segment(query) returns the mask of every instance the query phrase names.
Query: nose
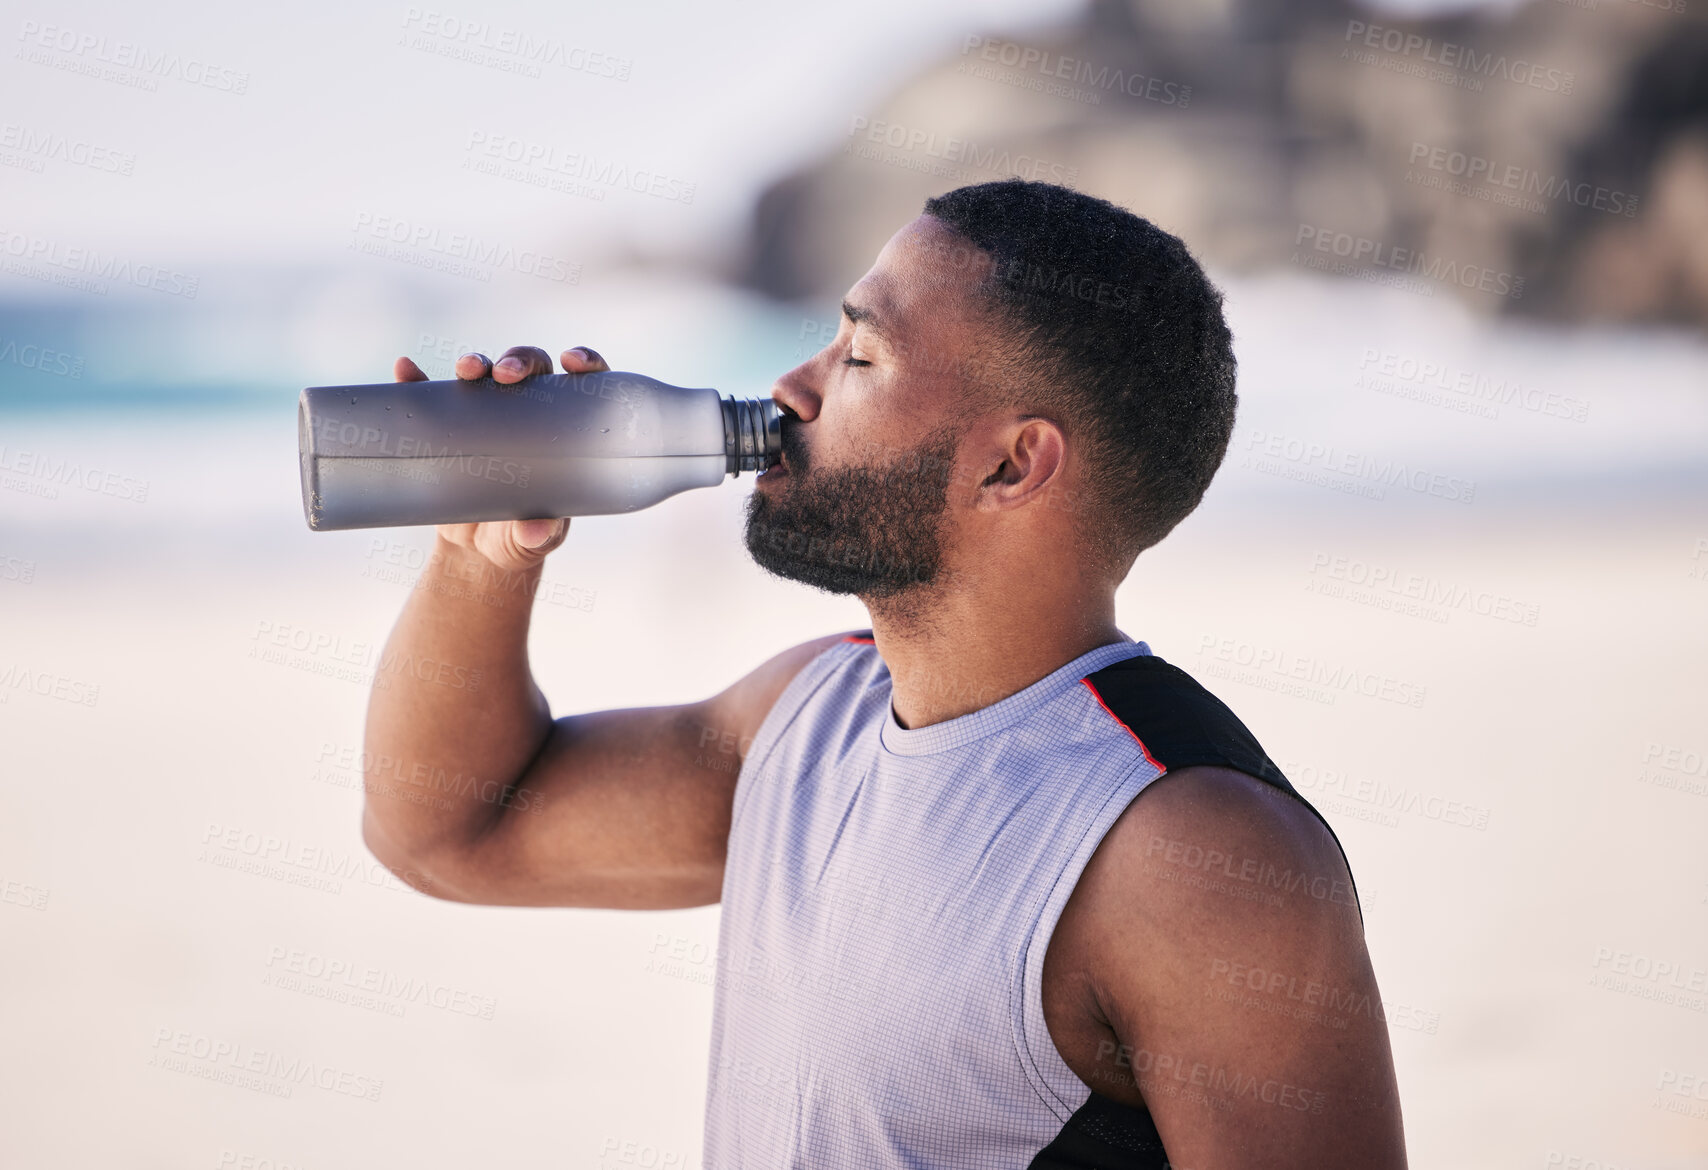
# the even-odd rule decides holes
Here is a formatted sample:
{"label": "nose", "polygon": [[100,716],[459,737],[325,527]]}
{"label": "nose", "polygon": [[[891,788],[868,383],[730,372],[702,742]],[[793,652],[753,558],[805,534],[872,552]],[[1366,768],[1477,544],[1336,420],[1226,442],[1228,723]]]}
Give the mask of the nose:
{"label": "nose", "polygon": [[813,420],[820,413],[822,398],[812,386],[809,370],[812,364],[810,361],[795,368],[777,379],[772,388],[772,398],[779,406],[795,416],[798,421],[805,422]]}

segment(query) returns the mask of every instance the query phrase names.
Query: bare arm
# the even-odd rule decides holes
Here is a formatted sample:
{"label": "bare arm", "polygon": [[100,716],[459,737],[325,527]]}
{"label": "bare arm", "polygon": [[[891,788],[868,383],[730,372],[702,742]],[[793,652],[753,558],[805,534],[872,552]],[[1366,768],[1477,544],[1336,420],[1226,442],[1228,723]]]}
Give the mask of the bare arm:
{"label": "bare arm", "polygon": [[[735,781],[743,754],[778,695],[805,664],[842,635],[818,639],[780,653],[716,696],[692,704],[598,712],[555,719],[528,666],[527,639],[533,596],[546,554],[563,543],[567,519],[440,526],[433,555],[389,638],[367,712],[363,838],[376,857],[422,891],[450,900],[496,904],[665,909],[711,903],[719,899]],[[460,359],[458,376],[512,382],[553,368],[544,351],[518,347],[493,367],[476,354]],[[571,349],[562,358],[566,373],[607,368],[597,355]],[[398,359],[398,380],[425,379],[413,361]]]}
{"label": "bare arm", "polygon": [[1083,983],[1083,1005],[1109,1035],[1096,1049],[1088,1082],[1107,1095],[1150,1110],[1173,1165],[1227,1169],[1402,1170],[1406,1163],[1397,1085],[1382,1006],[1344,860],[1328,832],[1300,802],[1246,774],[1220,767],[1193,767],[1170,773],[1132,803],[1101,843],[1062,915],[1090,975]]}

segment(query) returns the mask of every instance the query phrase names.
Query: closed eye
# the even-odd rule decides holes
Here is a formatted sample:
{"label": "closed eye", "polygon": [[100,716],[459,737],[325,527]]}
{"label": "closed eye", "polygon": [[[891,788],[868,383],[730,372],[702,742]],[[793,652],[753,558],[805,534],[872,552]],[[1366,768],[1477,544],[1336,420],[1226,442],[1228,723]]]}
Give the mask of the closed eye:
{"label": "closed eye", "polygon": [[871,362],[866,360],[858,359],[851,356],[844,359],[843,364],[850,366],[859,367],[869,366]]}

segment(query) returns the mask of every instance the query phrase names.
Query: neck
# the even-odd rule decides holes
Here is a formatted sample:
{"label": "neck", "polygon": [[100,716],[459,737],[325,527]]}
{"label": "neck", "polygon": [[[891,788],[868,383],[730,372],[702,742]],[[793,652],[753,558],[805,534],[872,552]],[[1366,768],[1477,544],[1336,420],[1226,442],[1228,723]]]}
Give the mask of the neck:
{"label": "neck", "polygon": [[976,711],[1026,688],[1084,653],[1125,637],[1115,624],[1113,590],[1100,583],[1083,583],[1079,588],[1025,588],[1026,574],[1010,574],[971,582],[961,576],[932,585],[924,594],[867,600],[876,647],[888,667],[892,682],[892,704],[898,724],[909,729],[938,723]]}

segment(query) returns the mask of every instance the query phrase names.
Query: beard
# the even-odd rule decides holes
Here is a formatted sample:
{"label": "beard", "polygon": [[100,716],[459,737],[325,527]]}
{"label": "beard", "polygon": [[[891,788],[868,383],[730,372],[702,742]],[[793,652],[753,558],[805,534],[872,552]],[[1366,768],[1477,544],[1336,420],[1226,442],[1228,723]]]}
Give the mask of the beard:
{"label": "beard", "polygon": [[756,489],[747,501],[745,543],[755,562],[772,574],[834,594],[855,595],[866,601],[894,598],[934,582],[942,569],[944,528],[954,456],[960,437],[958,429],[944,427],[892,461],[878,465],[812,469],[799,435],[785,417],[781,437],[787,474],[780,491]]}

